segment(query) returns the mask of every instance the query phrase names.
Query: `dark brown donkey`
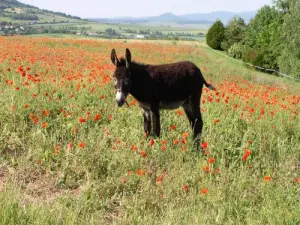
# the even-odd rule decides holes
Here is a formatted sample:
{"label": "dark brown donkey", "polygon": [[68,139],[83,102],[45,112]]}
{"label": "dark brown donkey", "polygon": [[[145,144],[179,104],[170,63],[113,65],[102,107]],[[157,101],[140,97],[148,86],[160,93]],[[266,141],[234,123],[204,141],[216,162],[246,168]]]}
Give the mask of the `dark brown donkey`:
{"label": "dark brown donkey", "polygon": [[[114,48],[111,52],[111,61],[117,67],[114,73],[116,93],[116,101],[119,107],[123,106],[129,93],[139,102],[140,106],[143,110],[144,122],[144,130],[148,136],[151,132],[152,124],[154,133],[156,136],[160,136],[160,109],[175,109],[182,106],[192,127],[194,134],[194,139],[199,140],[202,131],[203,123],[200,108],[200,100],[202,92],[203,84],[208,88],[212,90],[215,90],[214,86],[206,82],[199,68],[194,63],[186,61],[171,64],[155,65],[147,65],[131,61],[131,54],[128,48],[126,51],[126,59],[122,58],[118,59]],[[199,141],[197,143],[197,149],[199,146]]]}

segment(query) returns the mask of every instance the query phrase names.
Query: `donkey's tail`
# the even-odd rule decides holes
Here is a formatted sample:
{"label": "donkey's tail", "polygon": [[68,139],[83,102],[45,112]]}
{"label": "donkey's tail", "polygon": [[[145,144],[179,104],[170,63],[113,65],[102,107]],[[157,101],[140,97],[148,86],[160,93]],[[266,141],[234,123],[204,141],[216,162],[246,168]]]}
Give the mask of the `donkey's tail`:
{"label": "donkey's tail", "polygon": [[204,85],[209,89],[212,90],[216,91],[216,89],[213,84],[208,84],[203,76],[202,74],[202,76]]}

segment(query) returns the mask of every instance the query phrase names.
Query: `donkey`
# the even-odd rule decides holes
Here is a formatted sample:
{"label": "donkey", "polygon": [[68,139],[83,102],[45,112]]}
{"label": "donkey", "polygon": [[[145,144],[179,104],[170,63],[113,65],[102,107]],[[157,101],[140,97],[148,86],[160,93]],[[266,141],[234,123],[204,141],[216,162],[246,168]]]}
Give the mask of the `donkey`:
{"label": "donkey", "polygon": [[116,66],[113,76],[115,81],[116,97],[116,101],[119,107],[123,106],[129,93],[138,101],[140,106],[143,110],[144,124],[144,131],[148,137],[151,133],[151,129],[153,125],[153,134],[158,137],[161,131],[160,124],[160,109],[175,109],[181,106],[184,110],[186,115],[193,130],[193,137],[197,144],[197,149],[199,148],[200,138],[202,132],[203,124],[200,108],[200,102],[203,85],[212,90],[216,90],[212,84],[208,84],[204,78],[200,70],[194,63],[187,61],[169,64],[155,65],[149,65],[135,62],[131,60],[131,53],[129,49],[126,49],[126,59],[122,58],[118,59],[115,49],[111,50],[111,62]]}

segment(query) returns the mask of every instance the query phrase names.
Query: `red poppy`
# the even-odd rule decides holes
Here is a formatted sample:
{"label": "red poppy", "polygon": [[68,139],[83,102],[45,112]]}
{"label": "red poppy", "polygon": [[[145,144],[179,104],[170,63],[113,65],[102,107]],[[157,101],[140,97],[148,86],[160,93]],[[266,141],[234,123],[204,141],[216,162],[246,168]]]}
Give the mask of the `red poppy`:
{"label": "red poppy", "polygon": [[220,119],[216,119],[214,122],[214,124],[216,124],[220,122]]}
{"label": "red poppy", "polygon": [[251,150],[247,149],[244,154],[242,160],[244,161],[248,160],[247,159],[251,154],[252,153]]}
{"label": "red poppy", "polygon": [[171,125],[170,128],[170,130],[175,130],[176,128],[176,126],[175,125]]}
{"label": "red poppy", "polygon": [[55,155],[59,155],[60,154],[60,150],[59,152],[60,148],[59,146],[55,146]]}
{"label": "red poppy", "polygon": [[208,148],[208,143],[207,142],[203,142],[202,145],[203,150],[204,149]]}
{"label": "red poppy", "polygon": [[212,157],[211,156],[208,160],[208,163],[213,164],[215,161],[216,160]]}
{"label": "red poppy", "polygon": [[216,174],[220,173],[220,169],[216,168],[215,170],[215,174]]}
{"label": "red poppy", "polygon": [[149,142],[149,145],[150,147],[154,145],[155,141],[156,140],[151,139]]}
{"label": "red poppy", "polygon": [[131,150],[134,152],[136,152],[138,148],[137,147],[136,145],[135,145],[131,147]]}
{"label": "red poppy", "polygon": [[80,142],[78,146],[80,147],[78,148],[84,148],[85,147],[85,143],[81,142]]}
{"label": "red poppy", "polygon": [[188,185],[183,185],[182,189],[186,192],[188,192],[189,188]]}
{"label": "red poppy", "polygon": [[48,124],[47,122],[43,122],[42,124],[42,128],[45,128],[43,129],[47,128]]}
{"label": "red poppy", "polygon": [[211,171],[210,166],[204,166],[203,168],[204,172],[209,173]]}
{"label": "red poppy", "polygon": [[85,123],[86,121],[86,119],[82,117],[80,117],[79,120],[80,123]]}
{"label": "red poppy", "polygon": [[137,175],[139,175],[140,176],[145,174],[146,172],[144,170],[140,169],[137,170]]}
{"label": "red poppy", "polygon": [[71,150],[73,147],[73,143],[71,142],[69,143],[68,144],[68,150]]}
{"label": "red poppy", "polygon": [[206,188],[202,188],[201,190],[201,194],[203,194],[204,195],[208,193],[208,189]]}
{"label": "red poppy", "polygon": [[147,154],[143,149],[141,152],[140,150],[140,155],[144,158],[148,157],[147,156]]}
{"label": "red poppy", "polygon": [[94,120],[94,122],[98,121],[101,117],[101,114],[96,114],[96,115],[93,120]]}
{"label": "red poppy", "polygon": [[50,111],[46,110],[45,108],[43,111],[43,116],[45,117],[49,115],[50,113]]}
{"label": "red poppy", "polygon": [[265,182],[268,182],[272,180],[272,177],[270,176],[265,176],[264,179]]}
{"label": "red poppy", "polygon": [[185,131],[182,135],[183,140],[184,139],[188,137],[188,133],[186,132]]}

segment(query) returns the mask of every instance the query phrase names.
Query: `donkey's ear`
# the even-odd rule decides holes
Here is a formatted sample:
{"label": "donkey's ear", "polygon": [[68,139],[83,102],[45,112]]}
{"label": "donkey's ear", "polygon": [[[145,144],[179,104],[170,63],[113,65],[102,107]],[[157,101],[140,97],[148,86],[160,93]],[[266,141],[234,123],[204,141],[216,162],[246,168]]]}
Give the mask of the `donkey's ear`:
{"label": "donkey's ear", "polygon": [[126,67],[129,68],[131,63],[131,54],[129,49],[127,47],[126,50]]}
{"label": "donkey's ear", "polygon": [[118,66],[119,62],[118,58],[117,57],[115,49],[112,49],[111,54],[111,59],[112,63],[116,66]]}

